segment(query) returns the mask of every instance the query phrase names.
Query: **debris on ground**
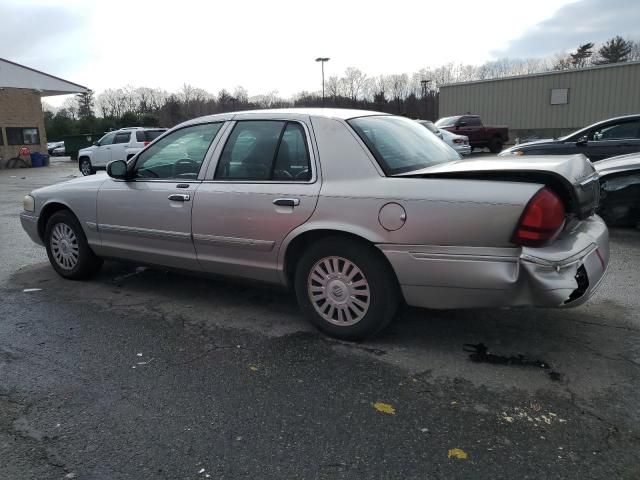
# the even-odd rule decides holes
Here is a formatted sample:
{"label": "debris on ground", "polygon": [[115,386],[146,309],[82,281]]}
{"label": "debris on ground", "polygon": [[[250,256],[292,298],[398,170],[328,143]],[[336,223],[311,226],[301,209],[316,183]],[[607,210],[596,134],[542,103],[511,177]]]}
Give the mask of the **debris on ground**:
{"label": "debris on ground", "polygon": [[468,459],[468,454],[464,451],[461,449],[457,448],[453,448],[453,449],[448,450],[448,458],[453,458],[465,460]]}
{"label": "debris on ground", "polygon": [[377,402],[372,404],[372,405],[377,411],[388,414],[393,415],[395,415],[396,410],[394,406],[393,405],[381,402]]}

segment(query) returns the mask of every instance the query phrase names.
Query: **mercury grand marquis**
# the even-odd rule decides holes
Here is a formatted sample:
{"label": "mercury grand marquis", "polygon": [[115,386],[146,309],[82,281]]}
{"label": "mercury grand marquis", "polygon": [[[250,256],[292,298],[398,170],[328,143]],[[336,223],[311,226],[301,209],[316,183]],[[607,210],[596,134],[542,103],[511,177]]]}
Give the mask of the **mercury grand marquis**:
{"label": "mercury grand marquis", "polygon": [[190,120],[169,130],[128,161],[111,161],[105,173],[34,190],[25,200],[20,222],[32,240],[45,247],[53,268],[65,279],[86,279],[97,272],[105,258],[282,284],[294,291],[302,311],[314,325],[328,335],[356,341],[376,333],[392,319],[399,303],[434,309],[525,306],[570,307],[581,305],[594,293],[604,276],[609,261],[608,230],[595,213],[599,197],[598,175],[585,156],[534,156],[462,160],[456,152],[419,124],[403,117],[366,111],[323,109],[287,109],[228,113]]}

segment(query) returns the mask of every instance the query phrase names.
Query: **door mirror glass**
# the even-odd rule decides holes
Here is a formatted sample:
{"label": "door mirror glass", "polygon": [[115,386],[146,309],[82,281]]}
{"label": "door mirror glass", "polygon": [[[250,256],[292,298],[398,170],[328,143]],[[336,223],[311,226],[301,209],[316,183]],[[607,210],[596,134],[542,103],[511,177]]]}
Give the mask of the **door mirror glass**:
{"label": "door mirror glass", "polygon": [[110,162],[107,166],[107,174],[111,177],[117,179],[125,179],[127,175],[127,163],[123,160],[117,160]]}

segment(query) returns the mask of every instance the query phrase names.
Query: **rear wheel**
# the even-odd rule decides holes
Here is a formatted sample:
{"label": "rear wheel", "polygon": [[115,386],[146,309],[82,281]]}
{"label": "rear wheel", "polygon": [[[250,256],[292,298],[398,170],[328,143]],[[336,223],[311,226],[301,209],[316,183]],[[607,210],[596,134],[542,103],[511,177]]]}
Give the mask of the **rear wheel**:
{"label": "rear wheel", "polygon": [[64,278],[73,279],[82,279],[90,277],[98,271],[102,265],[102,259],[96,256],[87,243],[86,237],[78,221],[71,212],[63,210],[54,213],[48,221],[46,226],[44,239],[49,260],[56,272]]}
{"label": "rear wheel", "polygon": [[493,137],[495,138],[492,138],[489,144],[489,150],[493,153],[498,153],[502,151],[503,145],[502,139],[498,137]]}
{"label": "rear wheel", "polygon": [[348,340],[360,340],[375,334],[387,325],[396,312],[399,297],[397,285],[393,272],[379,252],[372,247],[347,239],[335,237],[319,241],[308,248],[298,263],[295,275],[295,290],[299,305],[307,317],[319,330],[333,337]]}
{"label": "rear wheel", "polygon": [[90,174],[95,174],[95,171],[92,166],[91,162],[88,158],[84,157],[80,159],[79,165],[79,169],[81,173],[85,176],[92,175]]}

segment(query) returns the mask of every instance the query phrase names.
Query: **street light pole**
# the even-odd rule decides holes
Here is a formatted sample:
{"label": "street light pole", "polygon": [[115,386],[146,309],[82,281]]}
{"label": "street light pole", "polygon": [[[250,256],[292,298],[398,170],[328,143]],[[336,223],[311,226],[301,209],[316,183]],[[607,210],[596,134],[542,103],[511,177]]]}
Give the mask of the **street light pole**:
{"label": "street light pole", "polygon": [[322,78],[322,105],[324,108],[325,102],[325,90],[324,69],[324,63],[330,60],[330,58],[326,57],[319,57],[314,60],[317,62],[321,62]]}

